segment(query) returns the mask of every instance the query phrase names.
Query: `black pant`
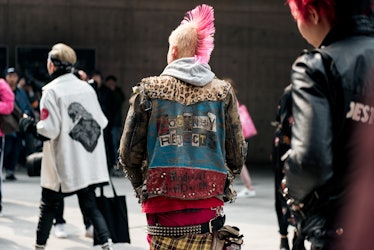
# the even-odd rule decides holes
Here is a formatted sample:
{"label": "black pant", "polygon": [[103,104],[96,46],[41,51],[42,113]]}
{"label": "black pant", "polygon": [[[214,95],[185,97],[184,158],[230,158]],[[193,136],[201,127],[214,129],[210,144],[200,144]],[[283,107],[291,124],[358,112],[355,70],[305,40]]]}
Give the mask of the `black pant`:
{"label": "black pant", "polygon": [[[45,245],[49,236],[50,232],[56,212],[61,201],[67,195],[60,192],[56,192],[42,187],[42,197],[40,207],[40,213],[39,220],[37,228],[37,237],[36,244],[41,245]],[[95,186],[91,186],[77,191],[73,194],[77,194],[78,198],[79,204],[81,208],[83,215],[88,217],[92,223],[95,229],[95,234],[97,233],[99,239],[101,244],[103,244],[108,241],[111,237],[108,229],[105,220],[100,211],[97,207],[95,197]]]}
{"label": "black pant", "polygon": [[108,169],[110,175],[112,173],[114,165],[115,165],[114,153],[114,149],[111,131],[112,126],[109,123],[106,128],[104,130],[104,139],[106,152]]}
{"label": "black pant", "polygon": [[275,187],[274,185],[275,195],[275,208],[277,216],[278,223],[279,229],[279,233],[282,235],[288,235],[288,227],[290,223],[289,221],[291,216],[289,207],[286,202],[286,201],[281,192],[281,183],[284,177],[283,166],[284,168],[284,163],[281,159],[282,155],[288,151],[289,146],[281,143],[282,137],[281,139],[281,134],[276,134],[274,141],[276,140],[280,142],[279,144],[275,145],[275,143],[273,144],[272,153],[272,160],[274,175],[274,181]]}
{"label": "black pant", "polygon": [[64,207],[64,199],[62,199],[59,203],[58,201],[55,217],[55,224],[65,224],[66,222],[64,218],[63,219]]}
{"label": "black pant", "polygon": [[330,199],[326,201],[322,201],[319,199],[311,205],[311,208],[304,212],[303,216],[300,216],[299,213],[295,212],[295,215],[298,222],[298,229],[307,239],[311,244],[311,250],[336,250],[341,249],[341,245],[337,244],[338,240],[341,240],[341,236],[338,235],[338,229],[341,228],[339,217],[341,209],[341,202],[345,203],[345,198],[343,201],[336,199]]}
{"label": "black pant", "polygon": [[[64,212],[64,199],[62,199],[59,203],[56,211],[55,220],[55,224],[65,224],[66,222],[63,216]],[[83,215],[83,220],[85,227],[85,229],[87,229],[91,226],[91,222],[90,221],[87,217]],[[81,210],[82,212],[82,208],[80,208]]]}

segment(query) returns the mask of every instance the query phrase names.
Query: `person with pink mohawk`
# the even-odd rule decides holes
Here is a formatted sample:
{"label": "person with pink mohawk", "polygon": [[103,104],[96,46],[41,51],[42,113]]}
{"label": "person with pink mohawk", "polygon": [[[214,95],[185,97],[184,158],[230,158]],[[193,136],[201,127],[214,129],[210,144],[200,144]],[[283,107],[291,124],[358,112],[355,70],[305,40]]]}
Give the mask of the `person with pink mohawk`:
{"label": "person with pink mohawk", "polygon": [[[137,197],[147,218],[147,237],[151,249],[223,249],[234,243],[239,250],[243,241],[238,228],[225,225],[225,217],[223,211],[224,202],[233,201],[236,194],[232,187],[232,181],[240,174],[247,152],[247,145],[243,136],[238,111],[236,94],[230,84],[216,77],[208,63],[214,47],[214,9],[210,6],[203,4],[186,13],[185,18],[169,37],[169,49],[167,55],[167,65],[161,75],[145,78],[134,87],[119,149],[119,166],[123,168],[135,191]],[[224,235],[232,240],[219,239],[213,236]]]}

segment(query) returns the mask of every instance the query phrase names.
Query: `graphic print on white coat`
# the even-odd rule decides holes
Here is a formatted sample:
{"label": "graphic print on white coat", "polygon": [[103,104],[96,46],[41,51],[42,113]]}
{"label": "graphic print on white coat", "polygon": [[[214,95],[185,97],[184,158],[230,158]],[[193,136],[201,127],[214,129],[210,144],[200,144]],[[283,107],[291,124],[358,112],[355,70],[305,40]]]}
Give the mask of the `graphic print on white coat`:
{"label": "graphic print on white coat", "polygon": [[81,143],[84,148],[89,152],[93,152],[98,142],[98,140],[101,134],[101,128],[97,122],[93,119],[92,114],[90,114],[80,103],[74,102],[69,105],[68,109],[68,113],[74,124],[75,124],[73,128],[69,133],[69,135],[72,139],[77,141]]}

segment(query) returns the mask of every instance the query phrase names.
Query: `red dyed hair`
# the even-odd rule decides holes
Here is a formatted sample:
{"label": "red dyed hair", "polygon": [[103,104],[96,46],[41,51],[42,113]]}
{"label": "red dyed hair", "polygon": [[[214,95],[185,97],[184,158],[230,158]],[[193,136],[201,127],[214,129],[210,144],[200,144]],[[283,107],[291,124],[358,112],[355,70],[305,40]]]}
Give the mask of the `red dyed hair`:
{"label": "red dyed hair", "polygon": [[332,24],[335,20],[335,12],[336,0],[287,0],[287,4],[289,5],[291,12],[291,13],[295,20],[304,20],[309,17],[308,16],[308,7],[313,6],[320,14],[325,16]]}

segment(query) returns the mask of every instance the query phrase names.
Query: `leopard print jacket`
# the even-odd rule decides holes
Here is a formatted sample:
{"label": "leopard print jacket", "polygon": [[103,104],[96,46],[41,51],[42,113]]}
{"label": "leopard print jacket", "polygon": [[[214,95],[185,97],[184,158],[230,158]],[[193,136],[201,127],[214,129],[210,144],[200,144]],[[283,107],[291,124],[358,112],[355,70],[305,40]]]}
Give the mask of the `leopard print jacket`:
{"label": "leopard print jacket", "polygon": [[239,116],[237,105],[237,100],[233,89],[229,83],[214,77],[212,82],[203,87],[199,87],[188,84],[170,76],[156,76],[154,77],[145,78],[133,88],[133,94],[130,100],[130,105],[121,139],[119,150],[119,167],[123,168],[141,201],[147,198],[145,187],[145,182],[147,174],[147,129],[149,117],[152,111],[152,99],[163,99],[178,102],[184,105],[191,105],[199,102],[210,101],[218,101],[225,102],[226,110],[225,124],[226,136],[225,143],[228,183],[230,184],[235,177],[240,174],[241,169],[244,163],[247,151],[247,145],[243,136]]}

